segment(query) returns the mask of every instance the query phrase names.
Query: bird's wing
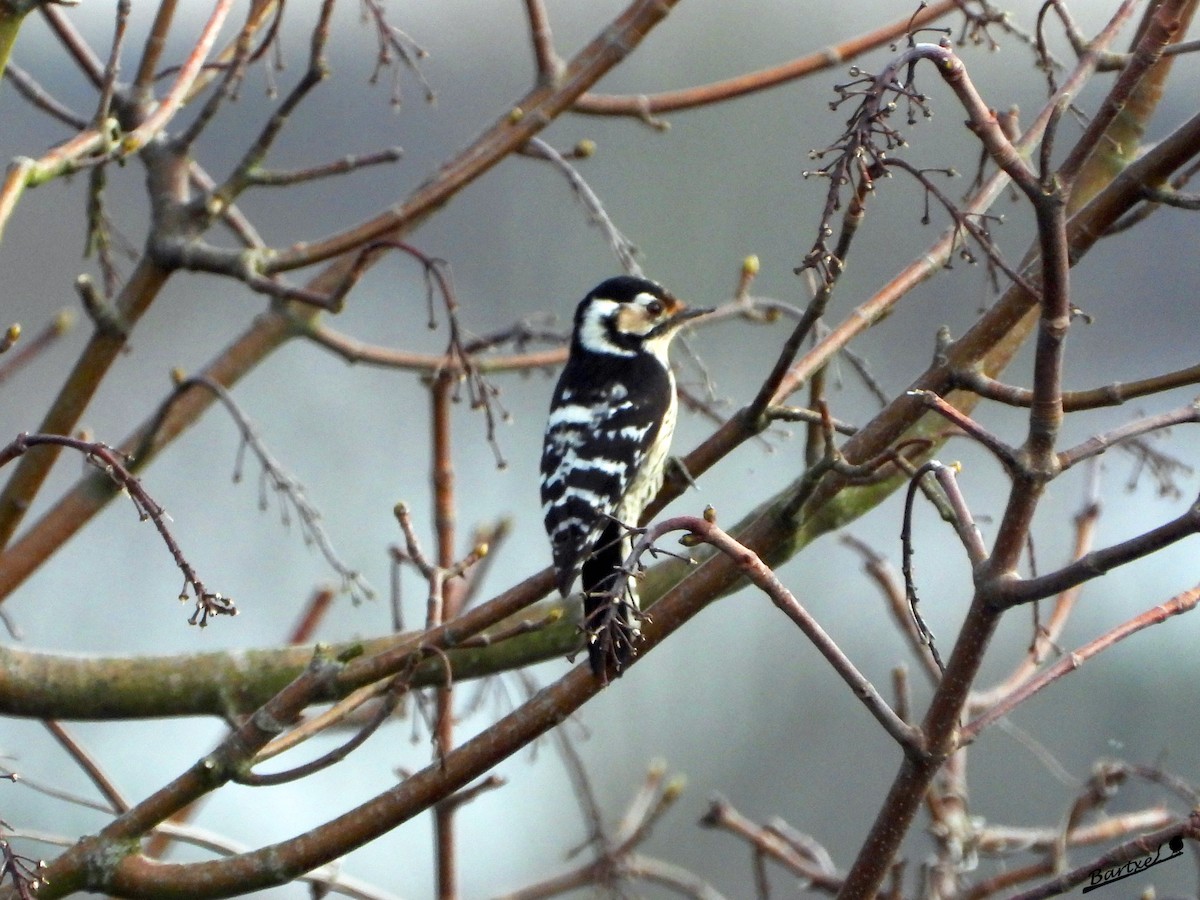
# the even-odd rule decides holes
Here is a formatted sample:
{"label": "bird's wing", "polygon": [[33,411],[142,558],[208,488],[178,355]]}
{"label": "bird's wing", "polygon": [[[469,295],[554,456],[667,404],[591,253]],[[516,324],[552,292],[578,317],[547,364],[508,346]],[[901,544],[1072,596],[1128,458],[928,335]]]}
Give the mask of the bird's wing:
{"label": "bird's wing", "polygon": [[656,413],[635,405],[618,383],[588,397],[557,396],[545,432],[541,466],[544,521],[550,539],[561,592],[568,593],[583,562],[644,461],[662,423]]}

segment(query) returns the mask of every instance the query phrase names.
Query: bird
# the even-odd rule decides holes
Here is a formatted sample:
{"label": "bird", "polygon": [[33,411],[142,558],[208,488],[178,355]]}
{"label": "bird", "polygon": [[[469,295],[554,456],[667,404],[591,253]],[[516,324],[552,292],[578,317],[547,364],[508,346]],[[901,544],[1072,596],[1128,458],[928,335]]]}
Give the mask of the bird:
{"label": "bird", "polygon": [[661,486],[677,414],[676,384],[668,356],[669,344],[685,323],[712,310],[689,307],[656,282],[641,277],[621,276],[607,279],[588,292],[575,311],[568,358],[554,390],[545,431],[541,461],[541,496],[545,528],[550,540],[559,591],[567,599],[578,577],[583,594],[584,624],[591,672],[605,682],[610,671],[618,677],[635,656],[640,614],[636,586],[631,579],[619,598],[614,593],[632,546],[631,535],[644,510]]}

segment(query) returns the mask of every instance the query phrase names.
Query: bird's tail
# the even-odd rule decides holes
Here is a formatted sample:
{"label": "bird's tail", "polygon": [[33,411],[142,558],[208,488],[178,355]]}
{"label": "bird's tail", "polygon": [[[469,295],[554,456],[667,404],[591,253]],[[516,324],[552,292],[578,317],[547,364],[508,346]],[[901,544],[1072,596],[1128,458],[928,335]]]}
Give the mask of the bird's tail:
{"label": "bird's tail", "polygon": [[[640,609],[635,579],[621,579],[622,569],[629,552],[629,542],[625,529],[619,523],[611,522],[604,530],[581,569],[581,586],[583,590],[584,628],[587,637],[590,666],[596,677],[606,681],[609,675],[619,676],[636,655],[636,644],[639,634]],[[626,585],[617,595],[613,591],[622,580]]]}

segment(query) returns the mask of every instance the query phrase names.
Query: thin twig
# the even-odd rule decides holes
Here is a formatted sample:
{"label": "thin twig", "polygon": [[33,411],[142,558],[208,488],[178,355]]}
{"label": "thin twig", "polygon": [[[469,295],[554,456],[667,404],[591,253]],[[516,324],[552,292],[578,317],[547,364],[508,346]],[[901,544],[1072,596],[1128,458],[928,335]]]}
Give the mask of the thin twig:
{"label": "thin twig", "polygon": [[1142,613],[1114,628],[1090,642],[1065,655],[1055,663],[1010,691],[993,706],[962,729],[960,739],[963,744],[973,741],[983,729],[1050,684],[1077,669],[1090,658],[1139,631],[1191,610],[1200,602],[1200,585],[1179,594],[1169,600]]}
{"label": "thin twig", "polygon": [[986,449],[1010,472],[1019,468],[1017,452],[985,427],[932,391],[924,390],[909,391],[909,395],[919,398],[924,404],[975,440]]}
{"label": "thin twig", "polygon": [[391,163],[403,159],[403,149],[397,146],[366,154],[349,155],[320,165],[288,170],[270,170],[259,168],[253,168],[246,174],[246,182],[249,186],[272,187],[286,187],[344,174],[373,166]]}
{"label": "thin twig", "polygon": [[[573,57],[554,86],[536,86],[517,102],[510,114],[484,132],[464,150],[439,168],[437,177],[425,183],[401,203],[393,204],[372,218],[326,239],[294,245],[263,260],[263,271],[269,275],[306,266],[358,251],[373,241],[387,237],[394,238],[405,232],[469,183],[515,152],[568,108],[586,90],[624,58],[667,16],[678,0],[637,0]],[[331,271],[317,277],[324,281],[341,281],[330,275],[353,265],[353,260],[331,264]]]}
{"label": "thin twig", "polygon": [[[995,687],[973,693],[967,707],[969,714],[991,707],[1005,698],[1018,686],[1033,676],[1051,649],[1057,649],[1057,643],[1082,591],[1082,585],[1077,585],[1056,595],[1053,611],[1046,625],[1036,627],[1026,656],[1011,674]],[[1101,510],[1099,495],[1099,467],[1095,466],[1088,481],[1083,506],[1074,518],[1075,532],[1075,543],[1071,558],[1076,561],[1091,551]]]}
{"label": "thin twig", "polygon": [[[1200,383],[1200,364],[1160,375],[1131,382],[1116,382],[1100,387],[1076,391],[1063,391],[1062,398],[1064,412],[1073,412],[1120,405],[1133,399],[1159,393],[1176,388]],[[987,399],[1017,407],[1028,407],[1032,402],[1032,392],[1027,389],[1003,384],[975,368],[954,374],[955,386],[970,390]]]}
{"label": "thin twig", "polygon": [[338,763],[363,744],[391,717],[407,687],[403,679],[398,677],[389,686],[369,721],[364,725],[346,742],[314,759],[288,770],[263,774],[254,772],[247,768],[237,773],[233,780],[237,783],[253,787],[274,786],[300,780]]}
{"label": "thin twig", "polygon": [[[287,471],[269,451],[253,423],[226,388],[210,377],[202,375],[184,377],[180,374],[176,380],[176,389],[159,409],[156,423],[147,433],[145,442],[153,441],[159,425],[168,415],[176,403],[192,388],[201,388],[212,394],[226,410],[236,425],[240,438],[232,479],[236,483],[242,481],[245,452],[249,450],[260,466],[258,506],[265,511],[268,504],[268,490],[279,498],[281,519],[285,527],[290,524],[289,507],[295,512],[304,542],[315,546],[340,579],[340,589],[349,595],[355,603],[375,598],[375,590],[359,572],[342,561],[322,523],[321,511],[308,499],[304,485]],[[141,455],[141,450],[134,453],[135,458]]]}
{"label": "thin twig", "polygon": [[386,4],[381,0],[363,0],[362,6],[375,27],[377,43],[376,66],[369,80],[372,84],[376,83],[382,70],[392,69],[392,105],[399,108],[402,99],[400,69],[395,63],[397,59],[415,76],[424,91],[426,101],[431,104],[436,101],[436,94],[421,70],[420,62],[429,54],[407,34],[388,21]]}
{"label": "thin twig", "polygon": [[[253,174],[260,166],[295,110],[314,88],[322,82],[328,73],[328,66],[324,55],[329,36],[330,19],[333,11],[333,0],[323,0],[319,16],[313,28],[307,69],[295,86],[266,122],[256,138],[233,169],[225,181],[213,194],[213,211],[217,211],[235,200],[253,181]],[[252,23],[248,23],[243,33],[248,39]]]}
{"label": "thin twig", "polygon": [[30,338],[20,339],[22,332],[21,327],[15,324],[6,329],[4,335],[0,337],[0,353],[5,354],[0,364],[0,385],[44,353],[72,328],[75,316],[67,309],[58,314],[55,318]]}
{"label": "thin twig", "polygon": [[500,390],[488,380],[484,371],[476,364],[474,356],[467,350],[459,317],[460,305],[454,289],[449,264],[444,260],[432,257],[406,242],[397,240],[383,240],[371,244],[359,253],[359,262],[362,267],[382,249],[396,249],[418,261],[423,267],[429,311],[429,324],[431,328],[437,325],[432,311],[435,294],[441,296],[447,319],[449,335],[446,356],[455,362],[453,368],[433,372],[433,382],[444,381],[448,389],[454,387],[453,398],[458,399],[458,386],[465,383],[471,408],[481,410],[484,416],[487,441],[493,452],[498,470],[506,468],[508,463],[501,450],[497,434],[499,421],[510,421],[511,417],[499,400]]}
{"label": "thin twig", "polygon": [[92,755],[78,741],[65,726],[55,720],[43,720],[43,725],[60,745],[67,751],[104,797],[114,813],[125,813],[130,807],[129,803]]}
{"label": "thin twig", "polygon": [[[235,99],[253,51],[252,43],[256,29],[253,5],[247,20],[238,32],[233,44],[233,54],[231,60],[222,66],[219,84],[209,94],[189,123],[172,140],[173,144],[181,150],[192,147],[200,136],[206,132],[222,107],[227,101]],[[185,95],[189,101],[197,96],[190,89]],[[319,25],[313,33],[321,31]]]}
{"label": "thin twig", "polygon": [[[843,879],[838,872],[825,864],[828,854],[815,857],[801,852],[794,842],[787,839],[777,827],[761,827],[748,819],[722,798],[716,798],[710,804],[709,808],[699,823],[702,827],[720,829],[729,832],[747,842],[754,850],[756,855],[774,860],[794,875],[805,880],[810,888],[831,895],[836,894],[841,888]],[[763,885],[760,880],[760,896]]]}
{"label": "thin twig", "polygon": [[117,82],[120,71],[120,63],[130,14],[132,7],[132,0],[118,0],[113,40],[104,70],[100,97],[93,123],[97,129],[103,129],[111,114]]}
{"label": "thin twig", "polygon": [[102,89],[105,75],[105,64],[90,47],[87,42],[66,16],[60,7],[51,3],[41,3],[37,7],[45,20],[75,63],[96,89]]}
{"label": "thin twig", "polygon": [[180,601],[187,601],[189,588],[193,591],[196,609],[188,622],[204,627],[211,615],[237,615],[237,609],[233,601],[220,593],[208,590],[184,555],[167,524],[168,516],[164,510],[129,471],[116,452],[106,444],[51,434],[21,434],[10,444],[0,449],[0,467],[23,455],[32,447],[48,445],[70,448],[84,454],[85,458],[96,465],[128,494],[141,518],[151,520],[184,577],[184,586],[180,596]]}
{"label": "thin twig", "polygon": [[1073,448],[1062,451],[1058,454],[1058,460],[1063,470],[1101,454],[1111,447],[1155,431],[1159,431],[1176,425],[1200,422],[1200,401],[1195,401],[1180,408],[1129,423],[1110,432],[1092,437]]}
{"label": "thin twig", "polygon": [[[863,541],[849,534],[841,536],[841,542],[863,556],[863,568],[876,584],[887,603],[891,615],[931,684],[935,686],[941,677],[941,669],[933,658],[913,617],[902,579],[882,554]],[[909,717],[901,715],[899,708],[896,713],[907,722]]]}
{"label": "thin twig", "polygon": [[567,159],[552,146],[540,138],[534,137],[526,144],[525,151],[528,155],[549,161],[563,174],[576,197],[587,212],[590,223],[600,228],[623,270],[630,275],[639,276],[643,274],[636,257],[637,249],[615,225],[599,197]]}
{"label": "thin twig", "polygon": [[34,106],[52,117],[78,130],[86,129],[88,125],[87,119],[53,97],[28,73],[23,69],[10,61],[4,69],[4,78],[8,80],[22,97]]}
{"label": "thin twig", "polygon": [[672,531],[687,531],[684,542],[688,547],[705,542],[730,558],[744,575],[765,593],[804,633],[884,728],[907,754],[921,754],[920,733],[900,719],[868,680],[758,556],[716,525],[715,518],[706,512],[706,517],[680,516],[665,520],[647,529],[636,543],[625,566],[628,572],[636,571],[642,555],[651,549],[657,539]]}
{"label": "thin twig", "polygon": [[553,38],[548,13],[542,0],[525,0],[524,4],[529,22],[529,32],[539,79],[542,83],[552,83],[559,75],[563,67],[563,62],[554,49]]}

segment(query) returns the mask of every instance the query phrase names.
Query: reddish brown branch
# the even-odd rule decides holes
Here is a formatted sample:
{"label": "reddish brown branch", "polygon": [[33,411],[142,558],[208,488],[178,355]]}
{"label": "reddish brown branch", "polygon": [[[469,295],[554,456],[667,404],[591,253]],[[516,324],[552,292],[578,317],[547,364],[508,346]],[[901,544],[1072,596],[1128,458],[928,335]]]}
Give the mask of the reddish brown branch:
{"label": "reddish brown branch", "polygon": [[43,724],[57,742],[66,750],[103,796],[114,812],[122,813],[131,808],[128,800],[124,797],[110,777],[104,772],[99,763],[78,741],[66,727],[54,720],[44,720]]}
{"label": "reddish brown branch", "polygon": [[723,102],[785,84],[842,64],[869,51],[899,40],[911,29],[920,28],[954,11],[960,4],[954,0],[940,0],[929,5],[913,16],[906,16],[880,28],[777,66],[707,85],[680,90],[647,95],[621,95],[585,94],[578,98],[572,107],[573,111],[589,115],[645,117]]}
{"label": "reddish brown branch", "polygon": [[1085,882],[1090,882],[1093,876],[1111,867],[1152,855],[1179,839],[1180,848],[1184,839],[1200,842],[1200,813],[1194,812],[1186,818],[1170,826],[1151,833],[1142,835],[1126,842],[1084,865],[1078,867],[1033,890],[1010,896],[1009,900],[1039,900],[1060,895]]}
{"label": "reddish brown branch", "polygon": [[1195,401],[1177,409],[1135,421],[1104,434],[1094,436],[1076,446],[1058,454],[1059,465],[1064,470],[1084,461],[1098,456],[1110,448],[1126,441],[1131,442],[1141,436],[1166,429],[1176,425],[1200,422],[1200,401]]}
{"label": "reddish brown branch", "polygon": [[601,77],[630,54],[679,0],[635,0],[570,62],[553,85],[539,85],[517,102],[513,109],[452,160],[439,167],[438,176],[417,189],[407,200],[342,233],[284,250],[265,261],[264,274],[275,274],[324,261],[359,249],[377,239],[397,236],[400,229],[409,230],[467,185],[520,148],[566,110]]}
{"label": "reddish brown branch", "polygon": [[[434,378],[431,385],[432,485],[439,571],[447,569],[455,563],[456,523],[455,484],[452,454],[450,409],[454,383],[451,377],[443,374]],[[434,809],[435,850],[438,900],[455,900],[458,894],[457,847],[455,824],[456,804],[440,803]],[[449,679],[436,693],[436,716],[434,737],[437,759],[444,759],[454,746],[453,686]],[[432,609],[427,628],[433,628],[458,617],[462,594],[462,584],[441,582],[441,602],[435,613]],[[452,296],[443,283],[443,292],[448,304],[452,304]]]}
{"label": "reddish brown branch", "polygon": [[[169,91],[154,107],[154,111],[122,138],[121,149],[126,154],[137,152],[162,131],[183,105],[213,46],[223,24],[233,5],[232,0],[217,0],[206,24],[190,50],[187,59],[180,69]],[[135,84],[135,91],[148,92],[154,76],[153,69],[157,62],[170,21],[177,0],[164,0],[160,7],[160,14],[143,56]]]}
{"label": "reddish brown branch", "polygon": [[921,755],[922,750],[917,732],[899,718],[874,687],[756,553],[717,526],[707,513],[705,517],[681,516],[670,518],[649,528],[636,543],[625,569],[634,572],[641,556],[650,550],[658,538],[675,531],[687,531],[684,541],[689,547],[704,542],[730,558],[741,573],[770,597],[773,603],[795,623],[884,728],[907,754]]}
{"label": "reddish brown branch", "polygon": [[1010,691],[994,705],[964,728],[961,733],[961,743],[970,743],[987,727],[1044,688],[1080,667],[1087,660],[1140,630],[1163,622],[1172,617],[1192,610],[1200,600],[1200,585],[1179,594],[1170,600],[1140,614],[1092,641],[1065,655],[1055,663]]}
{"label": "reddish brown branch", "polygon": [[702,827],[724,830],[745,841],[754,851],[756,857],[771,859],[808,884],[812,890],[832,895],[840,890],[843,880],[822,847],[818,853],[804,852],[777,827],[757,825],[723,799],[714,800],[700,822]]}
{"label": "reddish brown branch", "polygon": [[1007,581],[996,585],[992,600],[998,610],[1052,596],[1101,575],[1115,568],[1149,556],[1163,548],[1200,532],[1200,499],[1177,518],[1121,543],[1089,553],[1057,571],[1036,578]]}
{"label": "reddish brown branch", "polygon": [[[1061,393],[1064,413],[1121,405],[1130,400],[1159,393],[1179,387],[1200,383],[1200,364],[1157,376],[1130,382],[1118,382],[1095,388]],[[969,390],[987,399],[1017,407],[1028,407],[1032,402],[1032,392],[1027,389],[1004,384],[977,370],[968,370],[954,374],[954,386]]]}
{"label": "reddish brown branch", "polygon": [[525,8],[529,23],[529,29],[539,81],[549,85],[559,76],[564,64],[555,51],[548,13],[542,0],[525,0]]}
{"label": "reddish brown branch", "polygon": [[[995,687],[973,693],[968,708],[968,715],[991,707],[1005,698],[1017,687],[1036,674],[1038,668],[1057,643],[1081,593],[1082,585],[1077,585],[1056,595],[1052,613],[1045,624],[1036,623],[1026,656],[1011,674]],[[1074,518],[1075,542],[1071,558],[1077,561],[1091,551],[1101,510],[1098,494],[1098,472],[1093,470],[1083,507]]]}

